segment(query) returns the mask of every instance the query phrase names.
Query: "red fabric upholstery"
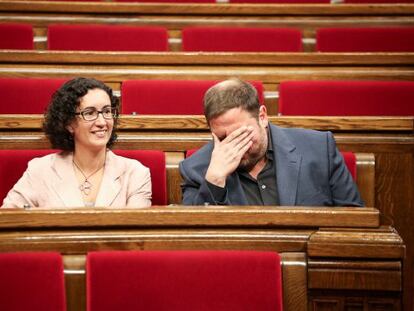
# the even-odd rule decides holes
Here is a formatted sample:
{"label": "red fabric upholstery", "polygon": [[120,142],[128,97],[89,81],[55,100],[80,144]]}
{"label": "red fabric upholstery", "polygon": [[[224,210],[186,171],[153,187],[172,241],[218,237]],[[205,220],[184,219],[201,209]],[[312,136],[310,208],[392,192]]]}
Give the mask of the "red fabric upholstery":
{"label": "red fabric upholstery", "polygon": [[40,150],[42,149],[34,150],[29,149],[21,150],[0,150],[0,198],[2,203],[7,194],[12,188],[16,182],[20,179],[27,167],[28,162],[32,159],[36,157],[41,157],[50,153],[55,152],[54,150]]}
{"label": "red fabric upholstery", "polygon": [[59,253],[45,252],[43,253],[0,253],[0,309],[6,311],[38,310],[47,311],[62,311],[66,310],[63,268],[62,258]]}
{"label": "red fabric upholstery", "polygon": [[344,0],[345,3],[350,3],[357,4],[362,3],[360,4],[369,3],[413,3],[414,1],[414,0]]}
{"label": "red fabric upholstery", "polygon": [[230,0],[230,3],[278,3],[282,4],[287,3],[330,3],[330,0]]}
{"label": "red fabric upholstery", "polygon": [[150,169],[152,186],[152,205],[167,205],[168,203],[167,191],[166,178],[166,165],[165,156],[164,152],[156,150],[115,150],[114,153],[129,158],[135,159],[142,163],[142,164]]}
{"label": "red fabric upholstery", "polygon": [[33,29],[31,25],[23,24],[9,23],[0,24],[0,49],[22,49],[29,50],[34,48]]}
{"label": "red fabric upholstery", "polygon": [[346,165],[354,180],[356,180],[357,176],[357,172],[356,157],[354,153],[352,152],[341,152],[342,155],[344,159]]}
{"label": "red fabric upholstery", "polygon": [[[123,82],[121,87],[122,113],[127,114],[159,114],[163,115],[172,114],[184,115],[203,114],[203,98],[206,91],[219,81],[203,80],[193,80],[189,81],[181,80],[131,80]],[[258,91],[259,99],[263,104],[264,99],[263,90],[263,86],[261,82],[252,82]]]}
{"label": "red fabric upholstery", "polygon": [[215,0],[115,0],[115,2],[145,2],[160,3],[164,2],[165,3],[214,3],[217,1]]}
{"label": "red fabric upholstery", "polygon": [[60,25],[57,24],[48,26],[48,50],[78,50],[111,51],[168,51],[168,36],[166,28],[160,27],[144,27],[117,25]]}
{"label": "red fabric upholstery", "polygon": [[41,114],[45,112],[45,110],[49,103],[53,94],[66,80],[62,79],[45,79],[23,78],[0,78],[0,94],[2,94],[2,105],[0,105],[0,113],[5,114]]}
{"label": "red fabric upholstery", "polygon": [[210,52],[215,51],[256,52],[298,52],[302,51],[302,35],[300,30],[284,28],[257,28],[235,27],[187,27],[182,30],[182,45],[184,51],[206,51]]}
{"label": "red fabric upholstery", "polygon": [[414,115],[414,82],[404,81],[288,81],[280,83],[279,90],[279,114],[284,115],[321,116],[410,116]]}
{"label": "red fabric upholstery", "polygon": [[123,310],[121,311],[138,310],[154,311],[165,310],[173,311],[194,310],[201,311],[240,310],[282,311],[282,294],[280,256],[274,252],[229,251],[114,251],[112,252],[92,252],[87,255],[87,299],[88,311]]}
{"label": "red fabric upholstery", "polygon": [[[356,158],[354,153],[352,152],[341,152],[342,155],[344,159],[346,165],[352,176],[355,181],[357,177],[357,171]],[[191,149],[186,151],[185,156],[187,158],[189,157],[197,151],[199,149]]]}
{"label": "red fabric upholstery", "polygon": [[324,28],[317,30],[316,38],[317,42],[317,51],[324,52],[414,52],[414,27],[377,27],[375,28]]}

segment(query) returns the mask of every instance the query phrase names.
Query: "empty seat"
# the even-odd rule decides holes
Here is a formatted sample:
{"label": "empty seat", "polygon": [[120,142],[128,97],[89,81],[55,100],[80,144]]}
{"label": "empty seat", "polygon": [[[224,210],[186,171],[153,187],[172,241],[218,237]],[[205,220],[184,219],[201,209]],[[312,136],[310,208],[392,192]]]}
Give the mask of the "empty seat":
{"label": "empty seat", "polygon": [[113,150],[118,155],[138,160],[142,164],[150,169],[152,186],[152,205],[167,205],[168,203],[167,191],[166,178],[166,166],[165,155],[163,151],[153,150]]}
{"label": "empty seat", "polygon": [[182,45],[184,51],[229,52],[298,52],[302,51],[302,36],[301,31],[297,29],[279,28],[258,28],[236,27],[188,27],[183,29],[182,34]]}
{"label": "empty seat", "polygon": [[115,25],[61,25],[56,24],[48,26],[48,50],[78,50],[101,51],[168,51],[168,36],[166,28],[160,27],[146,27]]}
{"label": "empty seat", "polygon": [[328,0],[230,0],[230,3],[274,3],[274,4],[278,3],[282,4],[289,3],[329,3],[332,1]]}
{"label": "empty seat", "polygon": [[0,105],[0,113],[5,114],[43,114],[49,103],[53,94],[66,80],[62,79],[46,79],[24,78],[0,78],[0,94],[2,94],[2,105]]}
{"label": "empty seat", "polygon": [[[356,182],[357,174],[356,155],[352,152],[341,152],[342,155],[344,159],[346,165],[354,180],[355,180]],[[199,149],[191,149],[186,151],[185,156],[186,158],[189,157],[197,151]]]}
{"label": "empty seat", "polygon": [[318,29],[316,35],[317,51],[324,52],[414,52],[414,27],[374,27],[372,28],[326,28]]}
{"label": "empty seat", "polygon": [[33,29],[32,25],[25,24],[9,23],[0,24],[0,49],[19,49],[30,50],[34,48]]}
{"label": "empty seat", "polygon": [[125,311],[134,310],[160,311],[165,310],[173,311],[178,310],[216,310],[241,310],[282,311],[282,294],[280,256],[275,252],[234,251],[113,251],[111,252],[90,252],[87,257],[87,307],[89,311],[121,310]]}
{"label": "empty seat", "polygon": [[[130,80],[123,82],[121,87],[122,113],[127,114],[162,114],[160,115],[175,114],[189,115],[196,114],[203,114],[203,98],[206,91],[219,81],[203,80],[193,80],[189,81],[181,80]],[[252,82],[258,91],[260,100],[263,102],[263,86],[261,82]]]}
{"label": "empty seat", "polygon": [[29,161],[36,157],[41,157],[55,151],[51,150],[43,150],[39,149],[35,150],[30,149],[20,150],[0,150],[0,201],[2,203],[7,194],[12,188],[23,174],[27,167]]}
{"label": "empty seat", "polygon": [[6,311],[38,310],[45,311],[62,311],[66,310],[66,305],[62,257],[57,253],[51,252],[27,253],[23,252],[21,253],[0,253],[0,309]]}
{"label": "empty seat", "polygon": [[163,3],[214,3],[217,1],[215,0],[114,0],[117,2],[136,2]]}
{"label": "empty seat", "polygon": [[408,81],[286,81],[280,83],[279,90],[279,115],[314,116],[414,116],[414,82]]}

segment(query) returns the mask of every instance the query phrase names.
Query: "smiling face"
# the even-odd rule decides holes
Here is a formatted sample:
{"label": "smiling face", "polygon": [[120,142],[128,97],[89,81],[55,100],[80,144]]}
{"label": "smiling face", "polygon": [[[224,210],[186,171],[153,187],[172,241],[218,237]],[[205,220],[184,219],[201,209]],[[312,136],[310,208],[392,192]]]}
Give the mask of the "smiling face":
{"label": "smiling face", "polygon": [[[75,149],[85,149],[97,151],[105,148],[111,136],[114,124],[114,119],[104,119],[102,114],[98,114],[98,119],[91,121],[85,121],[80,115],[76,117],[68,127],[68,130],[73,134]],[[82,97],[76,111],[80,112],[86,109],[94,108],[98,111],[102,111],[106,107],[111,107],[111,102],[107,93],[101,89],[91,89],[86,95]]]}
{"label": "smiling face", "polygon": [[211,131],[221,140],[222,140],[235,130],[243,126],[251,126],[253,129],[253,134],[252,145],[248,151],[243,156],[239,165],[240,168],[248,172],[252,170],[257,163],[264,157],[266,152],[268,143],[267,132],[268,120],[265,106],[260,106],[258,119],[246,111],[241,108],[232,108],[216,118],[211,119],[209,123]]}

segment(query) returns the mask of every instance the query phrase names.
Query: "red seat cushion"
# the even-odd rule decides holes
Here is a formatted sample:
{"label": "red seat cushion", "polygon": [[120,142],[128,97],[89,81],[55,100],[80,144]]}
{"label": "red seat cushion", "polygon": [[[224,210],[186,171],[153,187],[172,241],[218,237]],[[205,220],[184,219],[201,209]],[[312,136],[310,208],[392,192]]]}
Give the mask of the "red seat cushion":
{"label": "red seat cushion", "polygon": [[114,153],[118,154],[118,155],[137,160],[150,169],[151,176],[152,190],[152,205],[167,205],[168,203],[167,191],[166,176],[166,164],[165,155],[163,151],[153,150],[114,150]]}
{"label": "red seat cushion", "polygon": [[3,103],[0,107],[0,113],[5,114],[43,114],[45,111],[49,103],[54,92],[61,87],[66,80],[64,79],[48,79],[26,78],[0,78],[0,92],[2,95],[2,101]]}
{"label": "red seat cushion", "polygon": [[230,3],[274,3],[274,4],[278,3],[282,4],[287,3],[330,3],[330,0],[230,0]]}
{"label": "red seat cushion", "polygon": [[361,4],[368,3],[413,3],[414,1],[414,0],[344,0],[345,3]]}
{"label": "red seat cushion", "polygon": [[0,49],[19,49],[30,50],[34,48],[33,29],[32,25],[25,24],[9,23],[0,24]]}
{"label": "red seat cushion", "polygon": [[235,27],[187,27],[182,30],[182,45],[184,51],[207,51],[209,52],[216,51],[253,52],[298,52],[302,51],[302,35],[300,30],[287,28],[257,28]]}
{"label": "red seat cushion", "polygon": [[0,198],[2,203],[7,194],[21,177],[26,169],[29,161],[36,157],[41,157],[56,151],[53,150],[43,149],[31,150],[33,149],[15,150],[4,150],[0,150]]}
{"label": "red seat cushion", "polygon": [[215,0],[115,0],[115,2],[144,2],[163,3],[214,3],[217,1]]}
{"label": "red seat cushion", "polygon": [[414,27],[377,27],[375,28],[324,28],[317,30],[317,51],[326,52],[414,52]]}
{"label": "red seat cushion", "polygon": [[144,27],[117,25],[62,25],[57,24],[48,26],[48,50],[78,50],[111,51],[168,51],[168,36],[166,28],[160,27]]}
{"label": "red seat cushion", "polygon": [[[189,81],[181,80],[131,80],[123,82],[121,87],[122,113],[127,114],[156,114],[165,115],[169,114],[182,115],[195,115],[204,113],[203,102],[203,98],[206,91],[219,81],[203,80],[193,80]],[[263,102],[263,86],[261,82],[251,82],[257,89],[260,101]]]}
{"label": "red seat cushion", "polygon": [[61,255],[53,252],[35,253],[0,253],[0,306],[1,310],[10,311],[32,310],[53,311],[62,311],[66,310],[66,305],[64,283],[63,264]]}
{"label": "red seat cushion", "polygon": [[279,87],[279,114],[284,115],[315,116],[410,116],[414,115],[414,82],[406,81],[287,81],[281,83]]}
{"label": "red seat cushion", "polygon": [[282,294],[280,256],[275,252],[230,251],[114,251],[112,252],[90,252],[87,257],[87,302],[89,311],[124,310],[122,311],[137,310],[155,311],[162,310],[176,311],[189,310],[205,311],[218,310],[241,310],[282,311]]}

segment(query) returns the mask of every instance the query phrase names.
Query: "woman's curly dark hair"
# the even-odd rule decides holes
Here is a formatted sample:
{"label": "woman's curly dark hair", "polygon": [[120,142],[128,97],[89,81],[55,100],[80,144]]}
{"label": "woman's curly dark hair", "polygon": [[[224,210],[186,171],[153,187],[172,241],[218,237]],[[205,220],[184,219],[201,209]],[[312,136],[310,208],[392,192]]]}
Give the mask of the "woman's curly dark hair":
{"label": "woman's curly dark hair", "polygon": [[[74,141],[71,133],[67,130],[67,126],[71,124],[75,117],[76,109],[80,104],[81,98],[87,94],[89,90],[96,89],[100,89],[106,92],[110,99],[112,107],[119,111],[119,99],[113,95],[113,90],[102,82],[91,78],[85,78],[79,77],[68,81],[59,89],[53,94],[51,101],[45,113],[45,120],[43,126],[45,134],[51,143],[53,148],[68,151],[74,151]],[[113,145],[117,138],[116,129],[118,119],[114,116],[114,123],[112,133],[107,145],[108,149]]]}

